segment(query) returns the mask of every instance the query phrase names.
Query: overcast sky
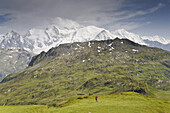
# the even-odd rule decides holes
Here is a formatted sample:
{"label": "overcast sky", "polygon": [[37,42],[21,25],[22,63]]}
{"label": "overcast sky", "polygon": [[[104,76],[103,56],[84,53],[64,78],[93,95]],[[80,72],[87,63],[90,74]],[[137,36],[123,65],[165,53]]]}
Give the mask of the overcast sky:
{"label": "overcast sky", "polygon": [[23,33],[32,28],[40,26],[47,26],[53,18],[58,17],[67,18],[77,22],[84,25],[93,25],[105,28],[111,31],[118,29],[125,29],[132,32],[137,33],[141,35],[158,35],[170,39],[170,0],[0,0],[0,33],[6,33],[12,30],[16,31],[20,33]]}

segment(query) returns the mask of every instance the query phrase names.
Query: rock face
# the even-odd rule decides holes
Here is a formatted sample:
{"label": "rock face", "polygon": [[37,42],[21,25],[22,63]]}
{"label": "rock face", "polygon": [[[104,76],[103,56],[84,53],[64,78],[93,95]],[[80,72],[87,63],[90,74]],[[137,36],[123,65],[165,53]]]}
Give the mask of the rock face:
{"label": "rock face", "polygon": [[[37,54],[41,53],[43,51],[47,52],[50,48],[59,46],[60,44],[78,42],[85,42],[95,40],[101,40],[114,39],[117,37],[121,39],[124,38],[128,39],[136,43],[138,43],[144,45],[161,48],[166,50],[170,50],[168,45],[166,44],[170,44],[170,41],[165,39],[165,38],[157,36],[149,37],[151,36],[144,36],[142,37],[136,34],[132,33],[129,32],[123,29],[116,30],[111,32],[105,29],[96,27],[94,26],[83,26],[73,21],[65,19],[59,18],[55,20],[57,21],[54,25],[50,25],[45,28],[34,28],[29,30],[26,34],[21,36],[17,33],[13,31],[10,32],[5,35],[0,35],[0,48],[5,48],[14,47],[26,50],[34,53]],[[155,44],[155,40],[157,43],[161,43],[159,44]],[[145,40],[149,40],[149,42],[147,41]]]}
{"label": "rock face", "polygon": [[27,67],[33,55],[33,54],[30,53],[26,51],[24,51],[20,49],[12,48],[8,48],[10,49],[0,49],[0,81],[9,74],[18,72],[22,70],[26,67]]}

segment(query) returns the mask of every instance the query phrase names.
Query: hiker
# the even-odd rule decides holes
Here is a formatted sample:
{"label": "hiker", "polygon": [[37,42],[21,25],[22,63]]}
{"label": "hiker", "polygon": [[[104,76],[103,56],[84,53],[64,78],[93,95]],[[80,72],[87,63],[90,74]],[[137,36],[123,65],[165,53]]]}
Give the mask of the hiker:
{"label": "hiker", "polygon": [[98,102],[98,96],[95,97],[96,102]]}
{"label": "hiker", "polygon": [[8,101],[8,98],[5,103],[4,102],[3,106],[6,106]]}

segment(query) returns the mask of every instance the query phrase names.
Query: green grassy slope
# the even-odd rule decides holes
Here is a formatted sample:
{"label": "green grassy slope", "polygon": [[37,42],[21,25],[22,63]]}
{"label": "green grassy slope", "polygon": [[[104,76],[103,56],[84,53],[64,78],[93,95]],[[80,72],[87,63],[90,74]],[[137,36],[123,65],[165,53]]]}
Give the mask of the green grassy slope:
{"label": "green grassy slope", "polygon": [[39,105],[33,105],[27,106],[29,105],[23,106],[10,106],[0,107],[0,113],[170,113],[170,103],[169,101],[165,101],[153,98],[139,94],[137,93],[130,92],[126,93],[122,93],[107,95],[102,95],[98,96],[98,102],[95,102],[94,96],[88,96],[85,98],[81,98],[69,101],[69,102],[58,107],[50,107]]}
{"label": "green grassy slope", "polygon": [[50,109],[49,107],[42,105],[21,105],[23,106],[19,105],[21,106],[0,106],[0,113],[56,113],[52,111],[55,111],[56,109],[51,107]]}
{"label": "green grassy slope", "polygon": [[110,94],[119,92],[123,92],[132,91],[141,93],[157,97],[158,96],[153,94],[154,89],[161,89],[165,91],[170,89],[169,85],[170,77],[170,68],[166,65],[168,64],[167,59],[170,59],[170,52],[165,51],[157,48],[151,48],[144,46],[142,46],[125,39],[121,40],[116,38],[115,40],[99,41],[94,41],[82,43],[64,44],[56,48],[52,48],[48,53],[43,52],[39,55],[33,58],[32,62],[30,63],[30,67],[26,68],[23,72],[12,74],[6,77],[0,85],[0,104],[3,105],[8,100],[7,105],[30,104],[54,104],[58,105],[72,98],[78,97],[82,95],[88,95],[89,93],[98,94]]}
{"label": "green grassy slope", "polygon": [[90,113],[88,112],[95,113],[154,113],[161,112],[168,113],[170,110],[170,102],[166,101],[163,101],[145,96],[140,94],[128,92],[129,93],[122,93],[111,95],[107,95],[99,96],[98,99],[100,101],[96,102],[95,103],[94,96],[84,99],[81,100],[81,99],[76,100],[65,105],[59,109],[58,108],[59,113]]}

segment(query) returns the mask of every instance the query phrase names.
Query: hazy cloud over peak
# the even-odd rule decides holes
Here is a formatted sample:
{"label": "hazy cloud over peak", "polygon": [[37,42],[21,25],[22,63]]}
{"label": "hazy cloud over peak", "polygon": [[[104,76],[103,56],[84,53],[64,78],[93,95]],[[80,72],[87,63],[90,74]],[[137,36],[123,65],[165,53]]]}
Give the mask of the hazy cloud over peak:
{"label": "hazy cloud over peak", "polygon": [[[142,27],[143,26],[148,25],[153,22],[152,21],[149,17],[149,20],[147,16],[149,14],[153,14],[155,13],[164,7],[169,3],[169,0],[168,1],[164,0],[149,0],[151,1],[143,0],[138,0],[138,2],[136,2],[133,0],[97,0],[0,0],[0,33],[4,33],[9,31],[13,29],[14,30],[18,31],[20,33],[24,32],[31,28],[42,26],[46,26],[50,23],[52,19],[58,17],[67,18],[75,21],[81,24],[86,25],[94,25],[112,30],[120,28],[125,27],[125,29],[133,30],[133,29]],[[140,19],[137,18],[140,16]],[[139,1],[140,4],[138,4]]]}

